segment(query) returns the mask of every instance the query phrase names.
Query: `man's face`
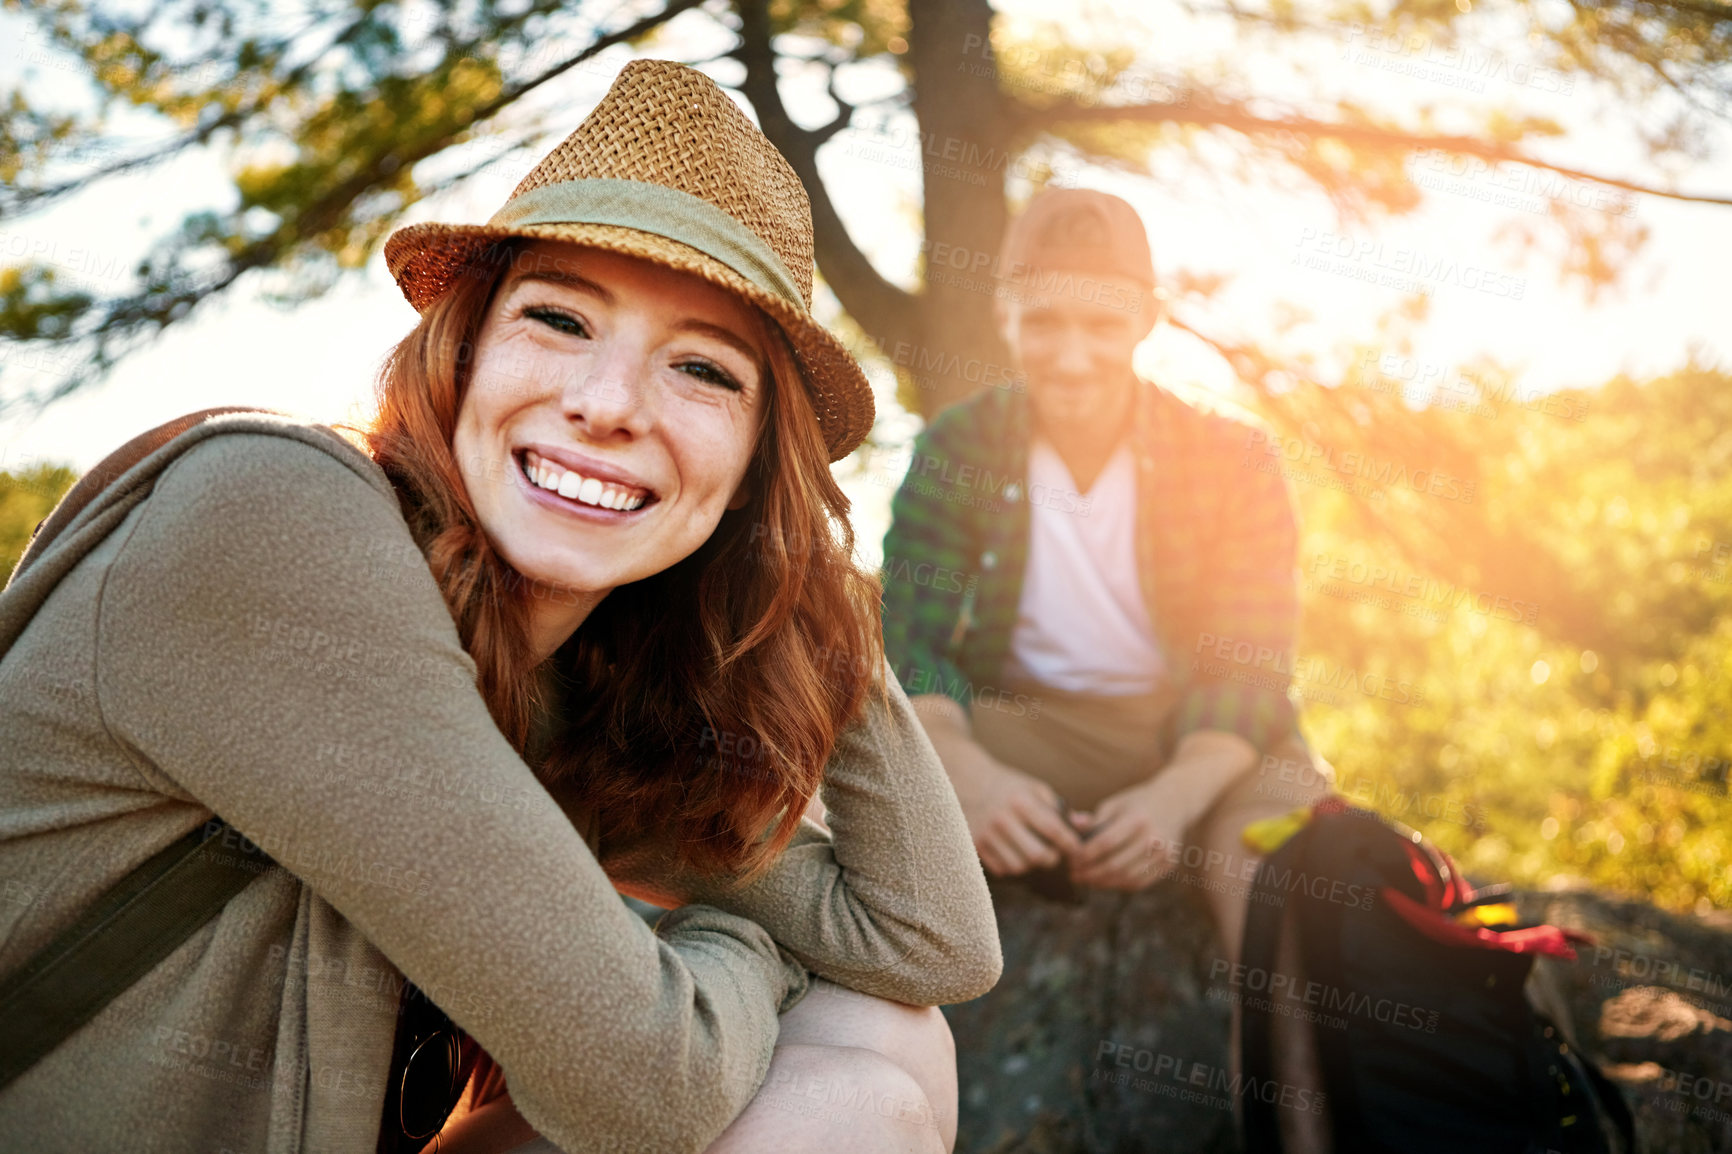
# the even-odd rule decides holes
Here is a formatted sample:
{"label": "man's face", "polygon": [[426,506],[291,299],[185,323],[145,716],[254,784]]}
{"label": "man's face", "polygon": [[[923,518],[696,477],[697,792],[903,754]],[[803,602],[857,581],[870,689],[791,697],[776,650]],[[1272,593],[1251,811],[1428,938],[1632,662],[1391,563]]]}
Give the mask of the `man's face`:
{"label": "man's face", "polygon": [[1104,415],[1118,414],[1123,395],[1133,387],[1132,355],[1138,343],[1148,335],[1154,315],[1149,287],[1130,279],[1079,273],[1065,278],[1078,289],[1062,295],[1029,294],[1027,299],[1005,301],[1000,316],[1003,335],[1025,376],[1036,421],[1051,430],[1086,427]]}

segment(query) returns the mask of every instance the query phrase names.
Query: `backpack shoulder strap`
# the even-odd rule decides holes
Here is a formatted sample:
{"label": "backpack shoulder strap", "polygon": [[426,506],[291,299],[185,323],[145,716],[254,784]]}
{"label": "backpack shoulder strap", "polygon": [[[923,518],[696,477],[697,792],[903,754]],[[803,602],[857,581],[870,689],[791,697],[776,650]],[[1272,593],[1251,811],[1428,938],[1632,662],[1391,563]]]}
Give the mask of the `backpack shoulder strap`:
{"label": "backpack shoulder strap", "polygon": [[1622,1154],[1640,1154],[1641,1144],[1632,1110],[1622,1088],[1602,1071],[1597,1063],[1583,1055],[1577,1054],[1575,1063],[1583,1072],[1622,1142]]}
{"label": "backpack shoulder strap", "polygon": [[16,569],[21,570],[38,555],[110,484],[146,457],[180,434],[212,417],[232,413],[268,413],[272,410],[249,406],[222,406],[200,410],[172,419],[135,436],[107,455],[80,478],[63,496],[49,516],[38,523]]}
{"label": "backpack shoulder strap", "polygon": [[75,922],[0,983],[0,1033],[8,1042],[0,1051],[0,1088],[4,1088],[67,1038],[222,910],[229,900],[274,863],[246,839],[225,837],[226,823],[214,818],[144,862],[109,890]]}
{"label": "backpack shoulder strap", "polygon": [[[242,839],[240,848],[207,846],[230,828],[214,819],[150,858],[113,886],[75,922],[0,983],[0,1033],[8,1042],[0,1052],[0,1089],[5,1087],[51,1051],[221,911],[230,899],[273,863],[262,852]],[[176,436],[216,415],[269,410],[246,406],[223,406],[196,411],[165,422],[130,439],[83,475],[35,530],[15,572],[40,555],[107,486]]]}
{"label": "backpack shoulder strap", "polygon": [[[1287,876],[1302,858],[1312,828],[1308,824],[1297,831],[1259,866],[1247,906],[1240,961],[1250,970],[1275,973],[1290,896],[1275,881]],[[1239,1007],[1240,1060],[1246,1083],[1260,1085],[1273,1082],[1272,1015],[1268,1002],[1246,998]],[[1240,1096],[1243,1147],[1248,1154],[1279,1154],[1283,1149],[1275,1107],[1254,1093]],[[1296,918],[1291,929],[1301,932]]]}
{"label": "backpack shoulder strap", "polygon": [[[1406,839],[1379,816],[1332,798],[1316,804],[1309,819],[1260,865],[1247,909],[1241,960],[1247,967],[1276,974],[1284,934],[1294,934],[1297,955],[1307,977],[1330,983],[1339,981],[1341,970],[1342,907],[1314,897],[1303,887],[1289,884],[1294,873],[1337,878],[1348,876],[1352,862],[1373,842],[1403,843]],[[1328,1093],[1335,1150],[1357,1150],[1363,1147],[1357,1099],[1345,1031],[1314,1031],[1319,1070]],[[1273,1008],[1269,1000],[1246,1000],[1240,1007],[1241,1064],[1248,1082],[1274,1083]],[[1248,1154],[1279,1154],[1283,1150],[1276,1108],[1256,1093],[1242,1096],[1243,1145]]]}

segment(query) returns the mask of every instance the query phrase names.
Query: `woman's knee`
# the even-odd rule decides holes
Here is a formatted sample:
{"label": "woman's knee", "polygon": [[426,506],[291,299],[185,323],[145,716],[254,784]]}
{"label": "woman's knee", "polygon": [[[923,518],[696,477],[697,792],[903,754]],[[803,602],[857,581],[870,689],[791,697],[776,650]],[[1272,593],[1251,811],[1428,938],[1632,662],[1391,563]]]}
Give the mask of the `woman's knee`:
{"label": "woman's knee", "polygon": [[917,1007],[869,995],[820,979],[815,979],[805,999],[781,1018],[779,1044],[802,1043],[859,1047],[875,1051],[904,1066],[925,1064],[937,1055],[954,1068],[954,1044],[947,1022],[937,1007]]}
{"label": "woman's knee", "polygon": [[860,1047],[802,1043],[778,1044],[763,1086],[742,1113],[706,1154],[749,1154],[768,1149],[823,1150],[831,1154],[887,1154],[891,1151],[946,1154],[954,1144],[954,1127],[947,1132],[922,1088],[908,1071],[881,1053]]}
{"label": "woman's knee", "polygon": [[873,1052],[904,1072],[917,1085],[938,1121],[946,1149],[954,1143],[957,1108],[956,1047],[947,1021],[937,1007],[916,1007],[868,995],[819,979],[802,1002],[782,1017],[778,1046],[803,1045],[851,1048]]}
{"label": "woman's knee", "polygon": [[947,1020],[937,1007],[914,1007],[896,1003],[885,1003],[895,1009],[886,1047],[879,1052],[910,1075],[919,1086],[930,1103],[946,1136],[946,1149],[954,1142],[958,1095],[955,1042]]}

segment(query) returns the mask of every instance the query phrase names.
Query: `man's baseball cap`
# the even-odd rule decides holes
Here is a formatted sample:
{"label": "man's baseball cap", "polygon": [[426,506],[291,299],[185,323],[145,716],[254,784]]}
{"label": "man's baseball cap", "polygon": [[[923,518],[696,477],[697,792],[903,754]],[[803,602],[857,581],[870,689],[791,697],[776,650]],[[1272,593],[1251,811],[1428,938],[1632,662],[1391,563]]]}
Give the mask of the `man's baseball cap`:
{"label": "man's baseball cap", "polygon": [[1039,283],[1045,274],[1061,271],[1125,277],[1153,289],[1155,282],[1151,253],[1143,222],[1129,203],[1117,196],[1096,190],[1063,188],[1040,191],[1007,229],[999,262],[1000,277],[1013,284]]}

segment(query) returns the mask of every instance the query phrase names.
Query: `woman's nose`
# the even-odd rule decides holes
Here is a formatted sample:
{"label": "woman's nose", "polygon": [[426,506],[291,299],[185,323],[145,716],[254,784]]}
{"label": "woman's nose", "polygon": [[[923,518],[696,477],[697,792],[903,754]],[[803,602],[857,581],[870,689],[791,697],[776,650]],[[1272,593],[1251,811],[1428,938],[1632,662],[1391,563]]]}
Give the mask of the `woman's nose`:
{"label": "woman's nose", "polygon": [[593,360],[572,374],[562,391],[561,402],[568,419],[582,426],[594,437],[602,437],[621,431],[640,434],[647,425],[647,412],[645,383],[647,371],[641,361],[626,356],[611,356]]}

